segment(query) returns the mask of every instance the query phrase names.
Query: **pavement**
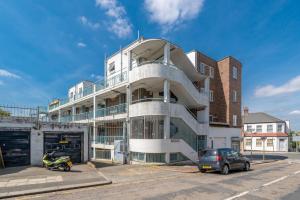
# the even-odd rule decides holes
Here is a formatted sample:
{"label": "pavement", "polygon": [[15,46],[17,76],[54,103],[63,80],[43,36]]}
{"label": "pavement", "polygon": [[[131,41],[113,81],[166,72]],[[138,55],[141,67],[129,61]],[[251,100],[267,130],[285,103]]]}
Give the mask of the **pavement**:
{"label": "pavement", "polygon": [[100,186],[64,191],[29,196],[18,198],[24,200],[28,199],[45,200],[78,200],[86,199],[90,200],[107,199],[111,200],[118,199],[128,200],[135,199],[155,200],[182,199],[201,199],[224,200],[271,200],[275,199],[290,200],[299,200],[300,192],[300,160],[294,160],[286,159],[275,162],[253,165],[251,171],[247,172],[237,171],[233,172],[226,176],[220,174],[215,172],[205,173],[183,173],[175,171],[164,170],[162,166],[149,166],[133,165],[111,166],[98,169],[114,182],[110,185]]}
{"label": "pavement", "polygon": [[74,165],[70,172],[66,172],[58,170],[51,171],[41,167],[20,167],[8,168],[0,170],[0,199],[3,198],[14,197],[24,195],[34,194],[64,190],[86,187],[93,186],[109,184],[112,183],[102,173],[89,166],[85,164],[79,165]]}

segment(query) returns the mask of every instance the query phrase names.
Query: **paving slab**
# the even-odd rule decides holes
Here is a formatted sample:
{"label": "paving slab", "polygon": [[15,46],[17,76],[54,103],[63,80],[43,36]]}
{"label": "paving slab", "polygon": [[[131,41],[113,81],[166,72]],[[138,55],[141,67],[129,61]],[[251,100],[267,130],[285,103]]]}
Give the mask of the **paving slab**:
{"label": "paving slab", "polygon": [[56,170],[50,171],[44,168],[40,167],[33,167],[9,168],[0,170],[0,199],[32,194],[36,194],[48,192],[53,192],[63,190],[102,185],[113,183],[102,174],[95,169],[85,164],[80,165],[74,165],[71,171],[67,172]]}

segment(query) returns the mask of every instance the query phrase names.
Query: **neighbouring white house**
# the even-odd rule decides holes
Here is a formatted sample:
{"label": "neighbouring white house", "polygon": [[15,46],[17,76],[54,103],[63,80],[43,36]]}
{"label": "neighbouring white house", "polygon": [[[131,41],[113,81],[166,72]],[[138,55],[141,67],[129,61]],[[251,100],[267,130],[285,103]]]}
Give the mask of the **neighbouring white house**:
{"label": "neighbouring white house", "polygon": [[[196,54],[188,56],[180,47],[163,39],[145,39],[141,37],[104,60],[104,80],[95,83],[83,82],[73,87],[69,90],[68,98],[56,100],[49,105],[49,113],[52,121],[82,123],[90,125],[90,134],[91,158],[111,160],[124,163],[165,163],[176,162],[188,159],[198,161],[198,151],[210,147],[234,147],[239,149],[240,135],[241,131],[240,106],[241,93],[239,86],[234,90],[239,92],[238,98],[231,104],[231,95],[226,94],[226,103],[223,91],[219,91],[221,82],[217,68],[214,76],[212,66],[217,66],[217,60],[207,64],[200,62],[201,58]],[[233,63],[240,66],[232,57],[223,58],[221,67],[229,77],[223,78],[229,82],[224,84],[224,88],[233,83],[240,85],[241,77],[241,72],[236,73],[239,68],[234,67],[234,76],[230,74]],[[211,80],[219,81],[218,88],[210,88]],[[212,109],[212,104],[224,105],[219,112],[217,108]],[[228,104],[236,107],[233,113],[229,108]],[[208,97],[213,89],[216,91],[214,96]],[[225,90],[232,94],[233,90],[229,88]],[[223,113],[223,116],[217,117],[217,113]],[[210,108],[214,119],[210,116]],[[203,68],[199,72],[200,64]],[[210,71],[209,75],[204,71]],[[219,99],[225,102],[219,103]]]}
{"label": "neighbouring white house", "polygon": [[266,150],[264,151],[279,152],[288,152],[288,134],[290,127],[289,121],[285,121],[272,116],[263,112],[251,113],[248,112],[248,108],[244,108],[244,127],[243,131],[244,137],[244,150],[247,151],[253,150],[254,151],[261,151]]}

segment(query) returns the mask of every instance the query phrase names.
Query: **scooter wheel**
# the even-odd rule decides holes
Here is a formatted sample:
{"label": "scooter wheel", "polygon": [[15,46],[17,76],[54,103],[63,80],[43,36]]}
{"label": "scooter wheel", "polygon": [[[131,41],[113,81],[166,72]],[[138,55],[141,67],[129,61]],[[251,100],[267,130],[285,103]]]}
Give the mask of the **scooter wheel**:
{"label": "scooter wheel", "polygon": [[65,166],[64,171],[70,171],[72,169],[68,166]]}

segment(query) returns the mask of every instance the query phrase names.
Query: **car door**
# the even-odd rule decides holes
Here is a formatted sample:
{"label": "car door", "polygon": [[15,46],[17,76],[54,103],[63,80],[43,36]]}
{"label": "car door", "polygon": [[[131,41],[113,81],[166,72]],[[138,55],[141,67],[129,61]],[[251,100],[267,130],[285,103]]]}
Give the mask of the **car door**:
{"label": "car door", "polygon": [[243,159],[237,151],[233,150],[232,149],[232,154],[235,159],[235,165],[236,169],[240,169],[244,167],[244,163]]}
{"label": "car door", "polygon": [[225,153],[226,155],[226,159],[229,163],[231,169],[235,169],[239,166],[237,166],[236,158],[231,149],[226,149]]}
{"label": "car door", "polygon": [[241,166],[239,166],[238,157],[238,153],[235,151],[231,149],[228,149],[228,160],[230,164],[231,169],[237,169]]}

